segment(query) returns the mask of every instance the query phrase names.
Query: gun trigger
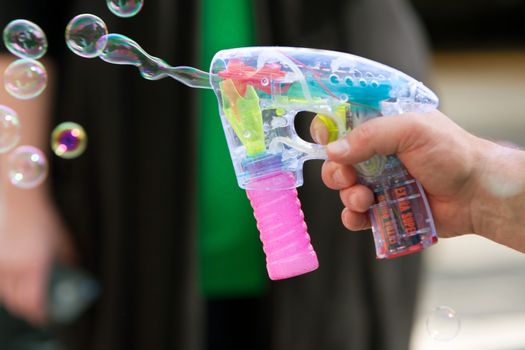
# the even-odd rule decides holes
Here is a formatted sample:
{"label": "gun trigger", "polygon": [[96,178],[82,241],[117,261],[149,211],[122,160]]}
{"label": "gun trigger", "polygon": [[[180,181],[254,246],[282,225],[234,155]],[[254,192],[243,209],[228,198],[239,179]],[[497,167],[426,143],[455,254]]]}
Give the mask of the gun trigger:
{"label": "gun trigger", "polygon": [[327,142],[329,143],[334,141],[338,139],[339,132],[338,129],[337,125],[333,119],[325,115],[318,114],[316,117],[324,124],[328,133],[328,138]]}
{"label": "gun trigger", "polygon": [[342,105],[335,109],[335,116],[331,117],[326,115],[320,114],[317,115],[318,119],[323,123],[326,128],[328,132],[328,143],[332,142],[336,140],[342,136],[346,131],[346,115],[347,109],[345,105]]}

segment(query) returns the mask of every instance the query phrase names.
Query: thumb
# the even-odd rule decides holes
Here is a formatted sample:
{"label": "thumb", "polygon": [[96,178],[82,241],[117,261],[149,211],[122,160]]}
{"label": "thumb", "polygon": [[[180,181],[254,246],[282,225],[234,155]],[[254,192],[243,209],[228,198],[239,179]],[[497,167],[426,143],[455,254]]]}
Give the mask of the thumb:
{"label": "thumb", "polygon": [[397,116],[387,116],[372,119],[358,126],[344,137],[334,142],[327,145],[327,154],[329,159],[336,162],[344,164],[355,164],[369,159],[376,154],[383,155],[390,155],[406,151],[412,147],[418,139],[424,138],[424,125],[422,121],[428,116],[410,113]]}

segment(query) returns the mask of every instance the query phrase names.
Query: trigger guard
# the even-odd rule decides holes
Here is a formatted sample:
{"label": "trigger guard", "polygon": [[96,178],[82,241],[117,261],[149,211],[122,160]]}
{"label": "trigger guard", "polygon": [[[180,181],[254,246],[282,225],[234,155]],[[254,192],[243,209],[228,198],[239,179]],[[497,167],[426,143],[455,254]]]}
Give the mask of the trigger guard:
{"label": "trigger guard", "polygon": [[327,147],[313,143],[305,141],[296,135],[294,138],[286,137],[277,137],[273,138],[269,145],[270,154],[272,149],[279,149],[278,146],[279,144],[283,144],[288,146],[293,149],[303,154],[300,158],[302,161],[310,159],[327,159],[326,148]]}

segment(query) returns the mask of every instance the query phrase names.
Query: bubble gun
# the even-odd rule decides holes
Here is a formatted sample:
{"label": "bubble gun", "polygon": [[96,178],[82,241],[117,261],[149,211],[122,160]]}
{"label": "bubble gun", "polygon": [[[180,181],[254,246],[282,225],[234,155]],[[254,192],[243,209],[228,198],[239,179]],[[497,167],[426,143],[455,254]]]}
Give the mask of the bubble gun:
{"label": "bubble gun", "polygon": [[[210,80],[218,99],[221,118],[239,185],[246,190],[254,211],[267,259],[267,268],[271,279],[283,279],[315,270],[319,265],[310,241],[296,189],[303,184],[302,166],[305,161],[311,159],[326,159],[325,147],[307,142],[299,137],[294,126],[294,119],[298,112],[305,111],[317,113],[328,128],[331,141],[343,136],[353,128],[369,119],[413,111],[424,112],[434,110],[438,104],[437,96],[421,83],[392,68],[364,58],[343,53],[313,49],[274,47],[252,47],[219,51],[212,60]],[[376,202],[369,210],[377,258],[391,258],[419,251],[438,241],[430,209],[423,188],[407,171],[397,157],[376,155],[372,159],[356,165],[359,181],[373,190]]]}
{"label": "bubble gun", "polygon": [[[209,73],[185,66],[172,67],[160,59],[148,55],[135,42],[119,34],[111,34],[101,59],[111,63],[136,65],[145,79],[156,80],[169,76],[191,87],[213,89],[217,95],[221,119],[239,186],[245,190],[253,208],[267,260],[267,269],[271,279],[284,279],[312,271],[318,267],[318,261],[308,234],[296,188],[303,184],[302,166],[307,159],[327,159],[324,146],[307,142],[299,137],[294,126],[295,115],[302,111],[317,113],[328,128],[331,141],[341,137],[358,125],[376,117],[386,117],[406,112],[426,112],[437,108],[438,99],[434,93],[413,78],[392,68],[358,56],[330,51],[300,48],[274,47],[257,47],[239,48],[220,51],[214,56]],[[376,155],[368,161],[357,164],[358,181],[372,189],[376,201],[369,210],[377,258],[391,258],[419,251],[437,242],[437,237],[430,209],[423,188],[407,171],[397,157]]]}

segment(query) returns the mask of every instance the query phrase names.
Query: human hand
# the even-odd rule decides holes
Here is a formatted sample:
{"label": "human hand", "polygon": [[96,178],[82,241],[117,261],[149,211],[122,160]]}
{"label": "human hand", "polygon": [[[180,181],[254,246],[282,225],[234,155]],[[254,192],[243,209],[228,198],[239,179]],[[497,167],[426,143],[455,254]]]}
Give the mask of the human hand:
{"label": "human hand", "polygon": [[[473,208],[478,189],[480,175],[485,166],[486,159],[483,155],[492,143],[467,133],[439,111],[423,114],[410,113],[398,116],[373,119],[357,127],[344,138],[332,143],[327,146],[328,159],[323,166],[322,175],[323,180],[328,187],[340,191],[341,199],[345,207],[342,213],[343,224],[350,230],[362,230],[370,227],[370,221],[367,213],[368,209],[373,203],[373,193],[365,186],[357,183],[357,174],[352,165],[366,160],[376,154],[385,155],[396,154],[413,177],[419,180],[425,190],[434,218],[437,231],[441,237],[446,237],[475,232],[477,223],[473,221]],[[322,121],[314,120],[311,127],[312,135],[317,142],[322,143],[327,134],[323,129]]]}
{"label": "human hand", "polygon": [[47,293],[51,264],[56,258],[65,262],[73,262],[72,249],[55,209],[50,204],[34,198],[32,202],[25,202],[23,207],[17,207],[10,202],[8,214],[0,227],[0,301],[11,313],[25,319],[31,323],[38,326],[45,324],[47,320]]}

